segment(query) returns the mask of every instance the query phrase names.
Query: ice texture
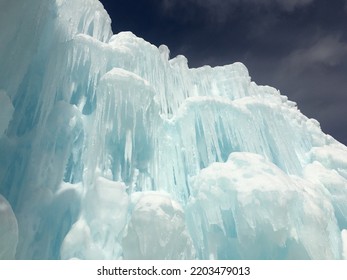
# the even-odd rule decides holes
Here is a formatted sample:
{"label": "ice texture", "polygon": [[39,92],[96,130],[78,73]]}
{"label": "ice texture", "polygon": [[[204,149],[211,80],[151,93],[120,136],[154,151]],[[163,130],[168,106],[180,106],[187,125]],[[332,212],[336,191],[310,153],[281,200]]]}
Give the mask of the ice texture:
{"label": "ice texture", "polygon": [[12,117],[12,116],[14,109],[10,99],[3,90],[0,90],[0,102],[2,110],[0,112],[0,140],[8,126],[9,123]]}
{"label": "ice texture", "polygon": [[304,116],[293,102],[272,87],[258,85],[251,80],[247,68],[241,63],[212,68],[207,66],[190,70],[185,56],[170,57],[169,49],[164,45],[157,47],[129,32],[112,34],[109,15],[98,0],[0,0],[0,258],[33,259],[344,259],[347,254],[347,148],[330,136],[323,133],[317,121]]}
{"label": "ice texture", "polygon": [[0,197],[0,250],[0,260],[13,259],[15,258],[16,248],[18,240],[18,227],[16,218],[13,212],[11,207],[5,198],[1,194]]}
{"label": "ice texture", "polygon": [[127,226],[123,240],[123,254],[125,259],[192,259],[195,254],[192,241],[186,227],[184,216],[184,212],[181,206],[178,202],[172,200],[168,194],[157,192],[137,192],[132,195],[133,201],[131,218]]}

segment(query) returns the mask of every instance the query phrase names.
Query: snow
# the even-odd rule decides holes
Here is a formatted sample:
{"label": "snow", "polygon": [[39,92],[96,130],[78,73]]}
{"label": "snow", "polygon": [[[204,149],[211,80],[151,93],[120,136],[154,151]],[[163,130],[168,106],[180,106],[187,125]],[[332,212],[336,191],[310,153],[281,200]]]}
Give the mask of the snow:
{"label": "snow", "polygon": [[98,0],[49,0],[17,1],[3,0],[0,15],[0,229],[0,258],[23,259],[346,259],[347,201],[347,148],[330,136],[323,133],[318,122],[303,115],[295,103],[270,86],[260,86],[251,80],[246,66],[238,62],[225,66],[190,69],[184,56],[170,57],[169,48],[164,45],[157,47],[127,31],[112,35],[109,16]]}

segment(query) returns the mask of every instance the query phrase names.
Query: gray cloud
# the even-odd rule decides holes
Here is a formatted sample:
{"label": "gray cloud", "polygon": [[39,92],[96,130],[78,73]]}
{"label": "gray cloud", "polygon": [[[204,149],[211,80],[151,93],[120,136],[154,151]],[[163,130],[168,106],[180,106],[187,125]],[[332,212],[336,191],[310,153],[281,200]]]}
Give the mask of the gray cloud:
{"label": "gray cloud", "polygon": [[[312,3],[315,0],[275,0],[281,7],[287,11],[292,11],[296,8],[303,7],[307,5]],[[264,0],[267,2],[272,2],[274,1],[268,0]]]}
{"label": "gray cloud", "polygon": [[299,107],[309,117],[317,118],[321,123],[323,130],[327,133],[331,134],[345,142],[347,138],[347,113],[346,109],[347,101],[347,81],[344,74],[347,73],[347,42],[342,40],[342,36],[336,34],[319,37],[312,35],[311,42],[305,46],[294,50],[287,56],[283,58],[276,69],[276,75],[275,79],[282,92],[298,103]]}
{"label": "gray cloud", "polygon": [[340,40],[340,36],[336,35],[330,35],[319,39],[306,49],[301,49],[293,51],[284,61],[287,66],[300,72],[306,69],[306,68],[319,65],[331,67],[332,66],[336,66],[340,64],[347,59],[347,43]]}

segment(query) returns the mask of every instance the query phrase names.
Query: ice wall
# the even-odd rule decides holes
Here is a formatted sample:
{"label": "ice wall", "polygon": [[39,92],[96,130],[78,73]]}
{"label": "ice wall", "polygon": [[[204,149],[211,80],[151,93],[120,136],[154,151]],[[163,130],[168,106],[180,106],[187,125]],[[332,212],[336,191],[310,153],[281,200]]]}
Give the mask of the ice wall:
{"label": "ice wall", "polygon": [[167,46],[156,47],[129,32],[112,35],[109,17],[98,0],[47,0],[19,1],[0,0],[0,257],[23,259],[193,259],[340,259],[346,256],[347,204],[347,148],[321,131],[318,122],[303,116],[294,104],[272,87],[256,85],[251,79],[246,68],[241,62],[221,67],[189,69],[186,58],[182,56],[170,59]]}

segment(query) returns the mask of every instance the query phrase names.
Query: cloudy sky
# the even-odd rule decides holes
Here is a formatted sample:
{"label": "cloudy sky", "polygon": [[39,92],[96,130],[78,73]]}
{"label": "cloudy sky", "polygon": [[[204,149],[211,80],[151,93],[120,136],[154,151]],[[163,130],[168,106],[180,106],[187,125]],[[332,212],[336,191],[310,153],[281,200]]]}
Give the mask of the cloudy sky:
{"label": "cloudy sky", "polygon": [[229,64],[238,61],[243,62],[248,68],[253,80],[258,84],[267,84],[277,88],[290,99],[297,102],[300,110],[309,117],[317,119],[321,124],[323,131],[347,145],[347,0],[101,0],[112,19],[113,32],[130,31],[156,45],[166,44],[170,48],[172,57],[182,53],[188,58],[190,67],[196,67],[208,64],[213,66]]}

